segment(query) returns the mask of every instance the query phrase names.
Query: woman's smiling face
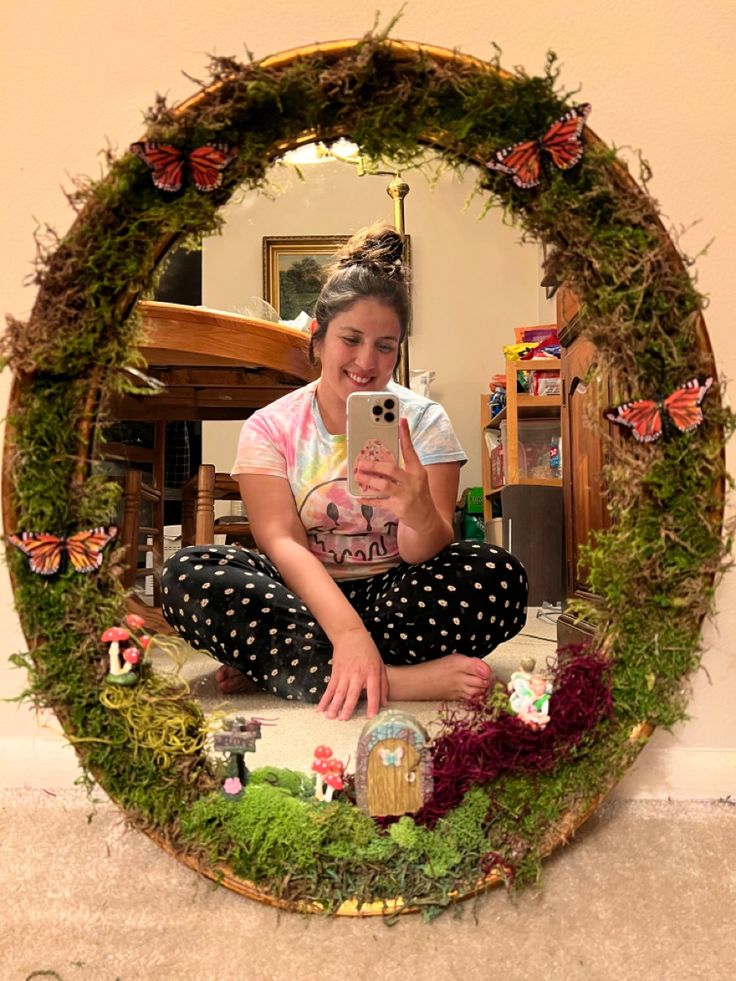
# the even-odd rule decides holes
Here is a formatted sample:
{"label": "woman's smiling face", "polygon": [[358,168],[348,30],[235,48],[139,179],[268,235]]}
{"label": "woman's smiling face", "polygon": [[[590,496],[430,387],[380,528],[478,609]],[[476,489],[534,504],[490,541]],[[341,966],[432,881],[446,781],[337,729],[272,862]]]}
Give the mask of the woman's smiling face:
{"label": "woman's smiling face", "polygon": [[339,313],[329,323],[325,337],[315,346],[321,363],[321,375],[319,383],[320,401],[325,401],[336,409],[338,401],[344,404],[352,392],[382,390],[389,381],[398,359],[401,329],[400,319],[392,307],[372,298],[357,300],[349,309]]}

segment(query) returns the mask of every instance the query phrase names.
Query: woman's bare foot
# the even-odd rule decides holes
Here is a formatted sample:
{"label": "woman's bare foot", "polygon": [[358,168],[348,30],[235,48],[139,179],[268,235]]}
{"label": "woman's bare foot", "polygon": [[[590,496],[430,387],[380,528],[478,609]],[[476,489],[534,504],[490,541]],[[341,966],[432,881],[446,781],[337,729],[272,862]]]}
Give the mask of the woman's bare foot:
{"label": "woman's bare foot", "polygon": [[261,691],[256,684],[236,668],[229,665],[223,664],[215,671],[215,678],[222,692],[226,694],[255,693]]}
{"label": "woman's bare foot", "polygon": [[470,700],[483,696],[488,692],[493,679],[491,668],[482,660],[457,653],[453,653],[442,658],[407,666],[387,666],[390,701],[409,701]]}

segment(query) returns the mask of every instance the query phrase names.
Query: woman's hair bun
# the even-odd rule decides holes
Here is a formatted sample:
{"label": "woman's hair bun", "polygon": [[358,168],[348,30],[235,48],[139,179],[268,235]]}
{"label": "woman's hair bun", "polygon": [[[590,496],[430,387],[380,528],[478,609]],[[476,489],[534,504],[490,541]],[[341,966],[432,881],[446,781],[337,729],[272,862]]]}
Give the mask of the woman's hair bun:
{"label": "woman's hair bun", "polygon": [[397,230],[386,223],[377,223],[356,233],[335,255],[335,264],[338,269],[353,265],[365,265],[390,278],[404,278],[402,263],[404,248],[403,238]]}
{"label": "woman's hair bun", "polygon": [[408,330],[410,315],[410,302],[406,268],[402,261],[404,244],[402,236],[391,226],[385,223],[377,223],[356,233],[336,254],[328,275],[314,306],[314,314],[318,327],[311,335],[309,351],[310,364],[316,364],[317,348],[325,337],[329,324],[338,314],[348,310],[360,300],[375,300],[392,308],[400,321],[400,342],[404,341]]}

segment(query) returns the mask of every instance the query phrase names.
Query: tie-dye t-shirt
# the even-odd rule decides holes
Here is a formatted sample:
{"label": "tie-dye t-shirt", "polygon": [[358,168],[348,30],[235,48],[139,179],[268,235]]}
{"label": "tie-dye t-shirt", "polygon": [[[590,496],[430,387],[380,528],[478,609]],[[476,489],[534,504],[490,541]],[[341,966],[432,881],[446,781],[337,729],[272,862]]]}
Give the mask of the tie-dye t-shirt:
{"label": "tie-dye t-shirt", "polygon": [[[293,494],[299,516],[305,528],[310,548],[335,579],[358,578],[382,572],[400,562],[397,541],[397,517],[378,500],[369,506],[360,504],[347,490],[346,436],[328,434],[320,416],[316,398],[317,382],[313,382],[255,412],[243,425],[232,474],[263,474],[287,478]],[[386,387],[400,399],[402,415],[408,419],[412,442],[423,465],[467,460],[445,411],[438,403],[391,382]]]}

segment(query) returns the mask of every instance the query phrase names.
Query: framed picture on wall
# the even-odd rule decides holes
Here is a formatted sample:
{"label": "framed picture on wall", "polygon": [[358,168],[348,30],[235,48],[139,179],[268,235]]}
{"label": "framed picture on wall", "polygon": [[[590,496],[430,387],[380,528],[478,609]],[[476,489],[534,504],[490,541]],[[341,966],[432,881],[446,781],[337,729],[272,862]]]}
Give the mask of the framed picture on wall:
{"label": "framed picture on wall", "polygon": [[[337,250],[349,239],[349,235],[327,236],[272,236],[263,238],[263,265],[264,299],[278,311],[281,320],[287,321],[296,319],[302,310],[312,317],[315,303],[327,275],[327,271]],[[410,269],[410,235],[405,238],[405,265]]]}
{"label": "framed picture on wall", "polygon": [[277,310],[282,320],[294,320],[302,310],[312,317],[315,303],[326,277],[328,268],[338,248],[349,239],[348,235],[328,236],[299,236],[263,237],[264,299]]}

